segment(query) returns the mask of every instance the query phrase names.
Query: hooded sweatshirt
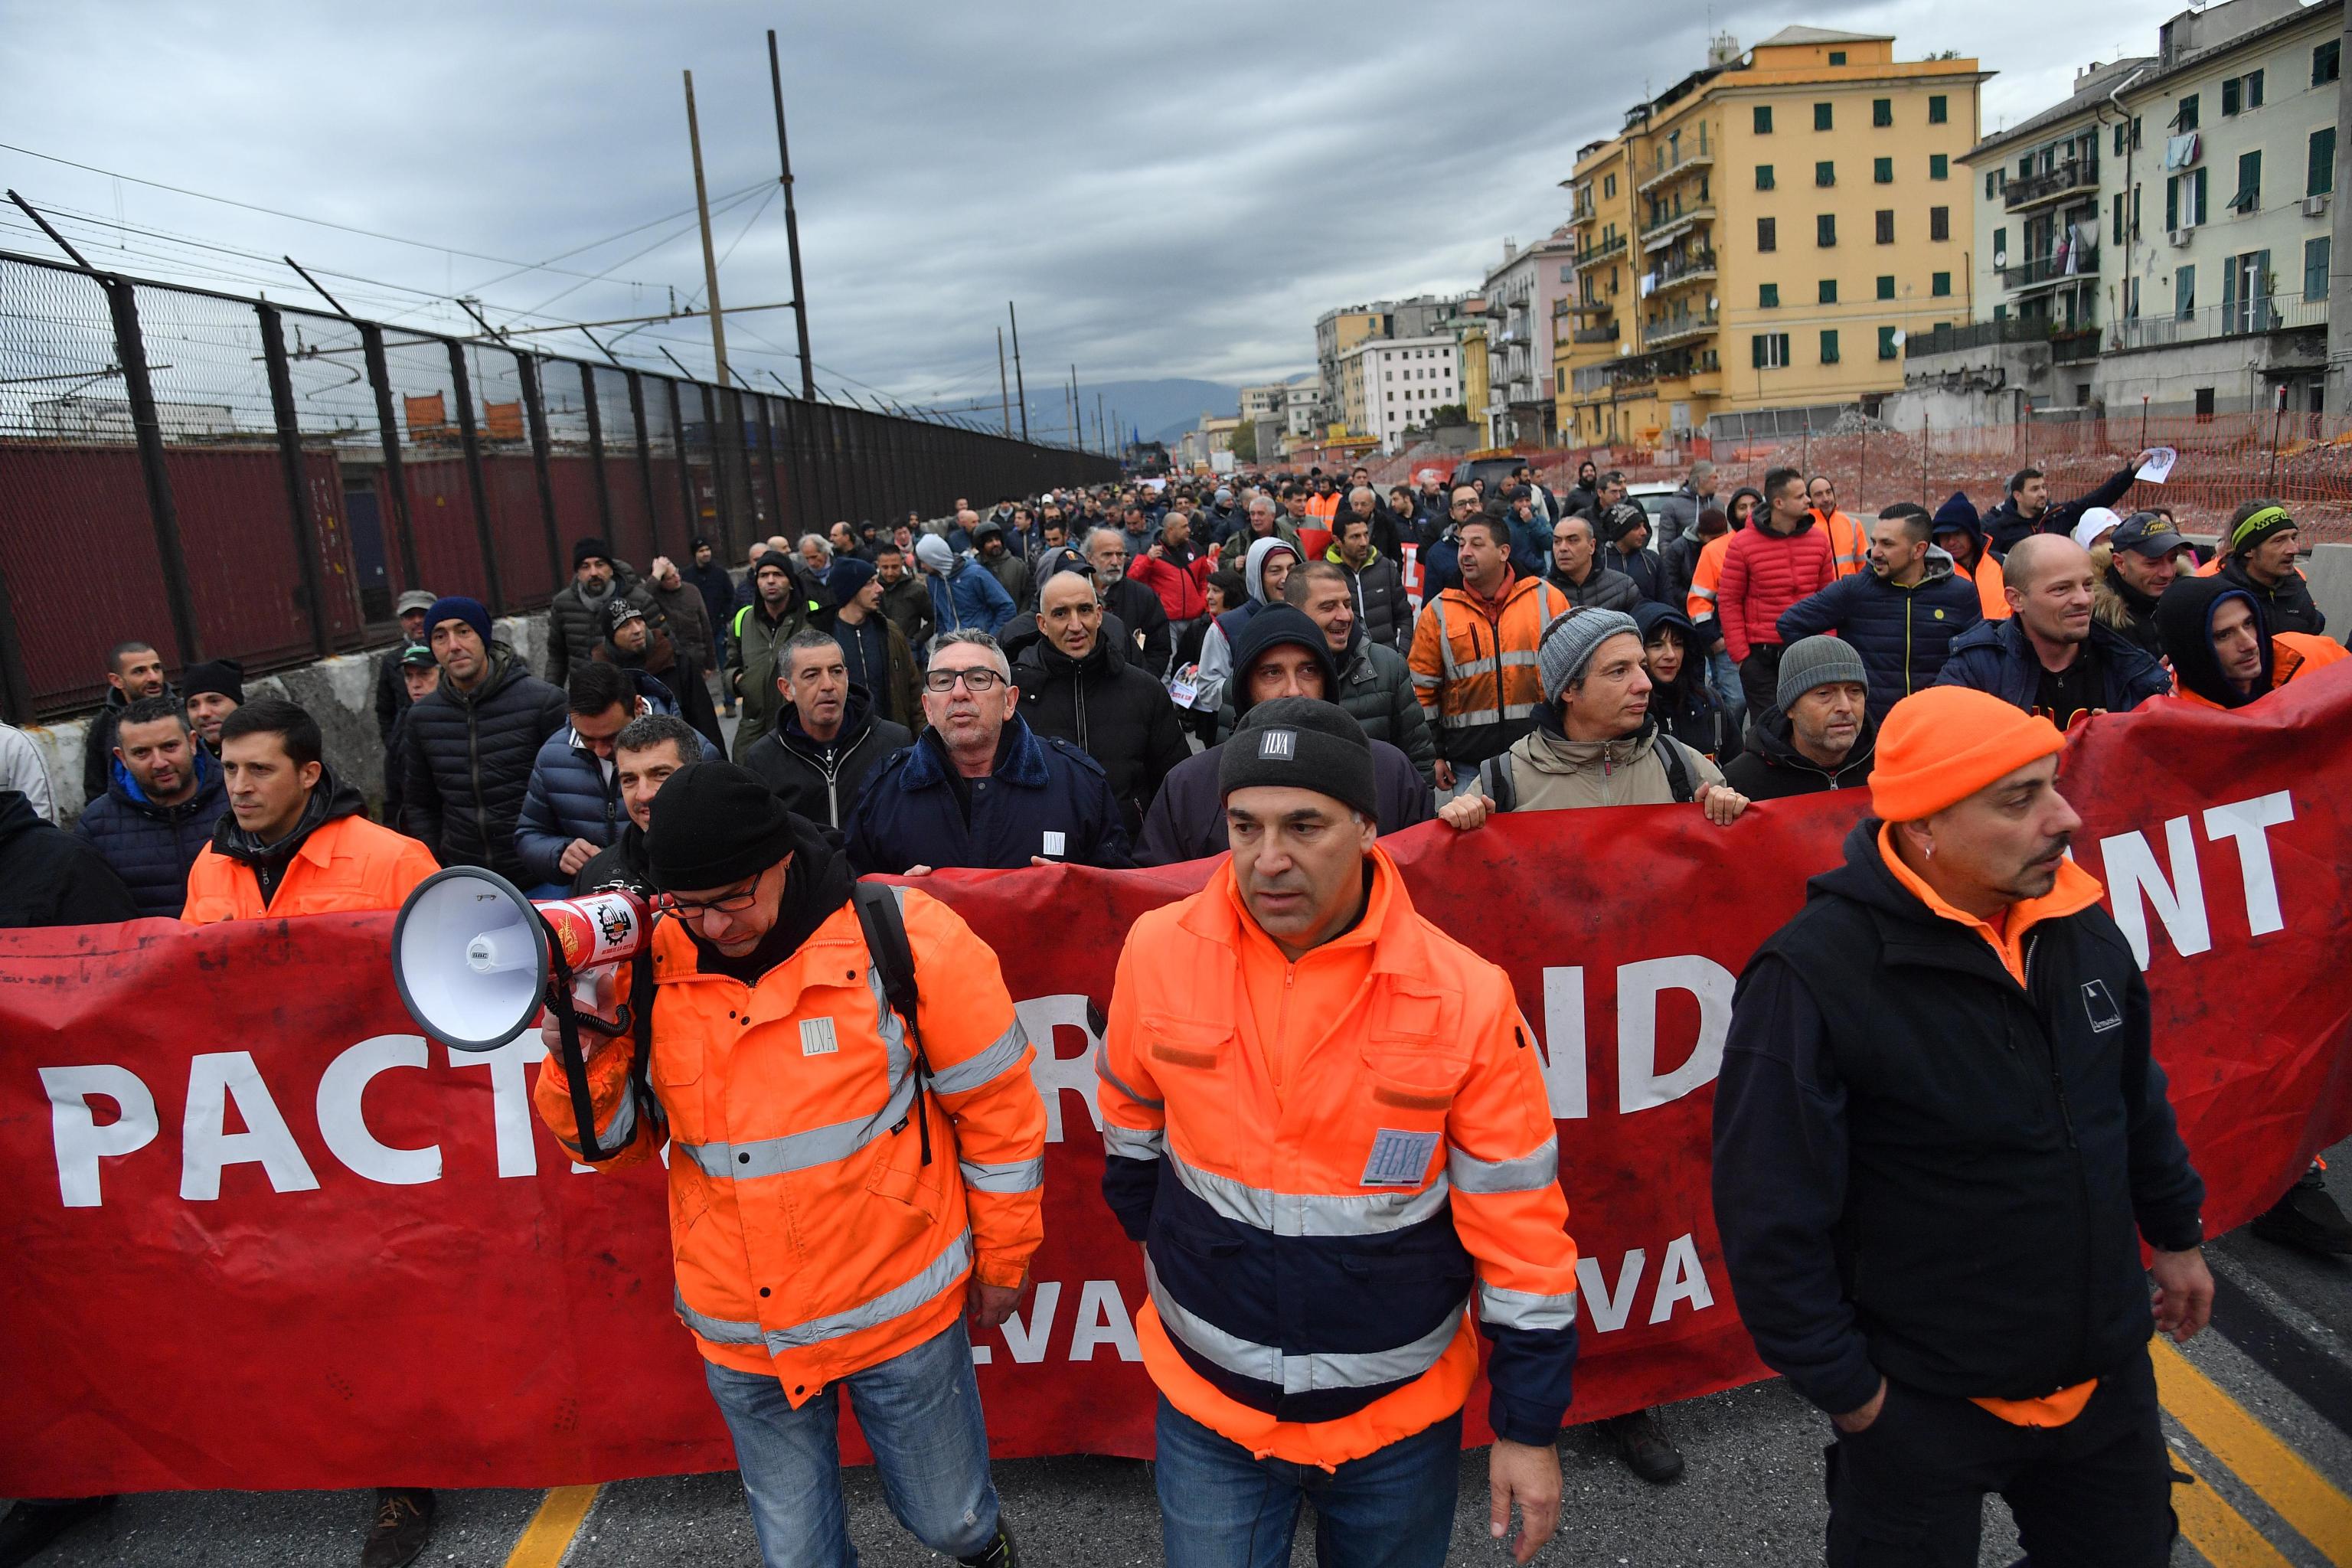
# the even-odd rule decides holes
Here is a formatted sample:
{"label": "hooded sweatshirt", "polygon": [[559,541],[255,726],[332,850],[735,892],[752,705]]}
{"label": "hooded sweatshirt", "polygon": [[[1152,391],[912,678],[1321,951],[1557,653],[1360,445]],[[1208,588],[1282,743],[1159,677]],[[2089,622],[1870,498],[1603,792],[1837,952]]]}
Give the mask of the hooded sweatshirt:
{"label": "hooded sweatshirt", "polygon": [[[2220,577],[2191,576],[2176,579],[2157,603],[2155,620],[2163,653],[2170,660],[2178,692],[2227,710],[2252,704],[2272,689],[2274,669],[2273,640],[2263,606],[2250,592]],[[2225,677],[2212,644],[2212,623],[2222,605],[2233,599],[2243,602],[2252,610],[2261,645],[2261,667],[2251,689],[2242,692]]]}
{"label": "hooded sweatshirt", "polygon": [[1957,491],[1935,512],[1931,525],[1931,538],[1958,527],[1966,532],[1969,542],[1965,552],[1952,552],[1956,573],[1972,582],[1978,590],[1982,616],[1987,620],[2007,618],[2011,613],[2005,596],[2000,562],[1990,552],[1987,532],[1976,509],[1963,491]]}
{"label": "hooded sweatshirt", "polygon": [[1249,601],[1221,615],[1204,638],[1196,680],[1195,709],[1214,713],[1225,694],[1225,687],[1236,667],[1234,651],[1246,626],[1269,605],[1264,579],[1265,563],[1276,551],[1288,551],[1295,563],[1305,560],[1301,547],[1279,536],[1268,536],[1251,542],[1244,558],[1244,577]]}
{"label": "hooded sweatshirt", "polygon": [[1825,767],[1799,752],[1794,742],[1792,721],[1777,706],[1751,718],[1748,736],[1749,750],[1725,769],[1729,786],[1754,800],[1772,800],[1866,784],[1872,772],[1878,721],[1866,712],[1849,752],[1835,768]]}

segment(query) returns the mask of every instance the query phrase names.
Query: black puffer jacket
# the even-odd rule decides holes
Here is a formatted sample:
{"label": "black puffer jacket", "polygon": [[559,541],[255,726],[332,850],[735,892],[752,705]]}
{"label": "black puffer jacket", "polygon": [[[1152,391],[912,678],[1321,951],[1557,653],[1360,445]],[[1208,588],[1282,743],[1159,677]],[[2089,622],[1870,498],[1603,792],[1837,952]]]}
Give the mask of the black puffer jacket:
{"label": "black puffer jacket", "polygon": [[1402,580],[1401,568],[1394,560],[1377,554],[1360,569],[1345,561],[1334,545],[1324,558],[1348,573],[1357,624],[1370,640],[1404,655],[1410,655],[1416,616]]}
{"label": "black puffer jacket", "polygon": [[1865,714],[1850,752],[1835,768],[1824,767],[1796,750],[1790,719],[1777,707],[1751,716],[1747,738],[1751,748],[1726,770],[1726,783],[1752,800],[1771,800],[1867,785],[1874,766],[1878,721]]}
{"label": "black puffer jacket", "polygon": [[1105,631],[1085,659],[1074,660],[1043,637],[1024,647],[1013,668],[1014,684],[1021,689],[1021,713],[1036,733],[1066,740],[1101,763],[1120,806],[1130,842],[1140,828],[1143,814],[1169,772],[1191,754],[1172,701],[1159,681],[1127,661],[1124,649],[1131,644]]}
{"label": "black puffer jacket", "polygon": [[533,764],[542,742],[569,722],[563,689],[533,677],[505,644],[493,644],[488,675],[471,694],[462,693],[446,677],[437,689],[411,709],[404,731],[409,752],[405,808],[407,831],[425,844],[443,866],[469,865],[489,868],[527,887],[534,881],[515,847],[514,837]]}
{"label": "black puffer jacket", "polygon": [[881,762],[913,742],[910,730],[887,719],[872,717],[869,694],[853,683],[841,731],[832,742],[818,742],[808,736],[794,708],[784,708],[782,727],[763,736],[745,752],[742,764],[759,777],[793,814],[822,826],[844,829],[868,774]]}
{"label": "black puffer jacket", "polygon": [[1632,613],[1645,646],[1665,629],[1680,635],[1685,658],[1673,684],[1661,687],[1654,684],[1650,711],[1672,737],[1708,758],[1728,774],[1730,763],[1741,754],[1743,743],[1739,721],[1727,713],[1707,683],[1706,659],[1695,625],[1680,608],[1643,600]]}
{"label": "black puffer jacket", "polygon": [[2249,594],[2262,605],[2268,631],[2273,634],[2284,632],[2324,635],[2326,618],[2315,603],[2306,577],[2299,571],[2291,571],[2274,589],[2256,583],[2246,571],[2242,560],[2234,557],[2225,561],[2215,575]]}
{"label": "black puffer jacket", "polygon": [[196,794],[176,806],[161,806],[147,797],[118,761],[106,794],[87,806],[74,826],[74,833],[93,847],[123,880],[142,918],[177,919],[184,907],[189,869],[211,838],[215,823],[227,808],[220,765],[201,745],[193,747],[198,781]]}
{"label": "black puffer jacket", "polygon": [[549,681],[561,686],[580,665],[588,661],[611,627],[610,607],[616,594],[628,597],[650,616],[658,609],[653,597],[628,565],[614,563],[614,576],[604,595],[588,599],[576,581],[566,584],[550,601],[547,640],[547,669]]}
{"label": "black puffer jacket", "polygon": [[21,791],[0,792],[0,929],[116,923],[138,918],[139,913],[119,876],[87,842],[45,820]]}

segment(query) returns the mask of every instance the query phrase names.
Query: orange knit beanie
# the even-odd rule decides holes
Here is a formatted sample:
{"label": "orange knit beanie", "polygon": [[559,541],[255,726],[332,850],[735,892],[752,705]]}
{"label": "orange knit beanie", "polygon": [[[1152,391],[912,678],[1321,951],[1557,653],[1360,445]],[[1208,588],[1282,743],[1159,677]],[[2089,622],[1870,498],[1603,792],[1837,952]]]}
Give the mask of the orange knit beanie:
{"label": "orange knit beanie", "polygon": [[1870,783],[1874,813],[1887,821],[1913,821],[1936,814],[2017,769],[2063,749],[2063,737],[2048,720],[2026,712],[1986,692],[1957,686],[1936,686],[1916,692],[1895,704],[1881,725]]}

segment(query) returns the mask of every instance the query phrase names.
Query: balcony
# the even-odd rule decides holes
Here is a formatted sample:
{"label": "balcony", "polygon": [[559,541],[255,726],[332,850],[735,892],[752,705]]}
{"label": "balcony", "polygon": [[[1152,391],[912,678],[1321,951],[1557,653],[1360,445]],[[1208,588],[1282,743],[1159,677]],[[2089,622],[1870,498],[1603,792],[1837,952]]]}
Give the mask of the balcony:
{"label": "balcony", "polygon": [[2098,183],[2098,162],[2095,155],[2057,164],[2054,168],[2020,179],[2013,178],[2007,184],[2003,196],[2005,211],[2014,212],[2051,203],[2078,193],[2095,193]]}
{"label": "balcony", "polygon": [[1574,265],[1580,268],[1594,266],[1625,253],[1628,247],[1627,236],[1620,234],[1608,237],[1579,253]]}
{"label": "balcony", "polygon": [[2079,249],[2068,257],[2049,256],[2037,258],[2022,265],[2000,268],[2003,289],[2012,290],[2062,283],[2073,279],[2094,279],[2097,272],[2096,246]]}
{"label": "balcony", "polygon": [[1717,330],[1718,315],[1716,310],[1671,315],[1659,321],[1645,323],[1643,329],[1643,345],[1650,349],[1660,349],[1691,342],[1711,334]]}
{"label": "balcony", "polygon": [[1653,293],[1703,279],[1713,279],[1717,274],[1717,258],[1711,247],[1703,247],[1676,258],[1662,259],[1651,273]]}
{"label": "balcony", "polygon": [[2329,323],[2328,301],[2273,296],[2231,301],[2191,310],[2186,315],[2145,316],[2116,322],[2107,329],[2106,348],[2111,352],[2294,331],[2325,331]]}
{"label": "balcony", "polygon": [[1694,169],[1710,164],[1713,161],[1713,150],[1702,123],[1695,144],[1677,144],[1672,151],[1663,145],[1658,149],[1649,176],[1635,187],[1635,195],[1642,196],[1666,181]]}
{"label": "balcony", "polygon": [[1906,335],[1903,351],[1906,358],[1918,358],[2010,343],[2037,343],[2050,342],[2063,328],[2044,320],[2011,316],[2000,320],[1939,327],[1931,331],[1915,331]]}
{"label": "balcony", "polygon": [[1605,325],[1575,329],[1571,336],[1571,342],[1576,344],[1612,344],[1620,340],[1620,330],[1614,323]]}
{"label": "balcony", "polygon": [[1715,207],[1711,199],[1687,205],[1683,204],[1678,195],[1671,208],[1662,209],[1654,205],[1650,219],[1641,231],[1646,250],[1659,248],[1699,222],[1711,220],[1715,215]]}

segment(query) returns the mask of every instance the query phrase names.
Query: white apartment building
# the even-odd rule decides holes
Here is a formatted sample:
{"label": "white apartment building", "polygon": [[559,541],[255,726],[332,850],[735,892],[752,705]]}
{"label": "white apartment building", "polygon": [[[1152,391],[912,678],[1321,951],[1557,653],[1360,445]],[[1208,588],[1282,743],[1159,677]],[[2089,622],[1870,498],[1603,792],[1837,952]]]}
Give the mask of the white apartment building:
{"label": "white apartment building", "polygon": [[1381,452],[1392,455],[1403,449],[1402,433],[1408,428],[1427,429],[1437,407],[1462,401],[1459,351],[1452,335],[1432,335],[1423,337],[1369,340],[1341,354],[1339,373],[1345,416],[1349,428],[1380,440]]}

